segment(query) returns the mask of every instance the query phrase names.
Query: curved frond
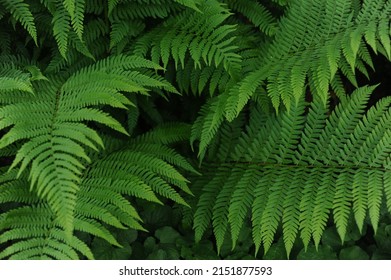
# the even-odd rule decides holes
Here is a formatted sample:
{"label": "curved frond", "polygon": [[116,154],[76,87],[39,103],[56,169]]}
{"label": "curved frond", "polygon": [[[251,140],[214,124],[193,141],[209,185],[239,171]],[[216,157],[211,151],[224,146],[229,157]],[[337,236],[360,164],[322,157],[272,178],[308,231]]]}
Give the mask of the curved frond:
{"label": "curved frond", "polygon": [[[9,128],[0,141],[0,146],[5,147],[19,141],[25,142],[18,151],[10,169],[20,165],[19,176],[26,168],[30,169],[31,190],[37,193],[41,198],[45,198],[67,231],[71,232],[73,228],[74,211],[76,206],[77,194],[80,188],[81,178],[84,169],[91,160],[86,151],[90,149],[97,150],[103,146],[103,142],[97,132],[85,124],[89,122],[95,122],[109,127],[119,132],[128,134],[118,121],[97,106],[104,105],[123,109],[131,103],[121,92],[146,92],[144,85],[160,86],[160,82],[148,77],[139,77],[132,68],[143,66],[148,67],[155,65],[140,58],[120,56],[103,60],[72,75],[66,80],[57,79],[52,76],[46,81],[38,81],[34,83],[34,90],[37,96],[25,95],[22,99],[17,95],[12,98],[10,104],[0,107],[0,125],[2,129]],[[163,170],[167,166],[162,163],[159,168]],[[164,173],[163,175],[169,177],[175,173]],[[178,175],[175,179],[180,180],[185,180]]]}
{"label": "curved frond", "polygon": [[20,22],[24,28],[28,31],[30,35],[37,44],[37,32],[34,17],[30,9],[29,4],[25,3],[25,1],[23,0],[1,0],[0,5],[3,5],[6,10],[10,12],[15,19],[16,20]]}

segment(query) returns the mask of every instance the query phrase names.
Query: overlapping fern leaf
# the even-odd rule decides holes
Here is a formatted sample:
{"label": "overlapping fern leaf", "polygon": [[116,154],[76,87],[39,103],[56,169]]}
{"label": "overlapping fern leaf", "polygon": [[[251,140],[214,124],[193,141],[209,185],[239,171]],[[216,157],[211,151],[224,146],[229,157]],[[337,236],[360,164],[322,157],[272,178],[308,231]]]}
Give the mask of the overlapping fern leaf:
{"label": "overlapping fern leaf", "polygon": [[251,95],[267,80],[267,89],[275,108],[279,109],[281,101],[289,110],[291,102],[297,102],[303,94],[308,82],[313,94],[320,96],[325,103],[327,99],[329,87],[335,85],[335,79],[339,79],[341,75],[347,77],[353,85],[357,86],[356,75],[357,70],[368,76],[368,66],[374,68],[368,46],[376,53],[380,53],[391,60],[390,34],[391,2],[383,0],[365,0],[360,3],[351,0],[343,1],[334,0],[326,1],[315,0],[309,1],[293,1],[287,10],[287,14],[280,20],[274,41],[268,48],[257,70],[243,80],[236,91],[238,95],[246,96]]}
{"label": "overlapping fern leaf", "polygon": [[[346,79],[357,88],[356,72],[359,71],[368,77],[368,68],[373,68],[371,53],[381,54],[390,59],[390,30],[391,6],[389,1],[382,0],[348,1],[295,0],[285,7],[285,14],[279,19],[270,17],[266,8],[250,1],[226,1],[231,10],[240,12],[250,20],[253,26],[260,27],[264,33],[274,36],[260,36],[260,32],[256,33],[247,52],[252,54],[245,58],[242,52],[242,68],[246,69],[240,73],[241,81],[221,79],[221,84],[227,85],[227,89],[220,90],[220,96],[214,98],[200,111],[200,115],[194,126],[192,140],[200,142],[199,156],[204,155],[224,119],[231,121],[238,116],[249,101],[266,92],[271,99],[274,107],[277,111],[282,107],[291,108],[291,104],[298,102],[308,89],[315,95],[319,96],[326,103],[331,88],[341,99],[346,93],[342,81]],[[200,80],[198,87],[192,83],[190,88],[195,90],[205,89],[205,79],[219,72],[204,68],[190,76],[191,80]],[[240,34],[254,35],[249,29],[238,34],[239,42],[247,41]],[[255,45],[257,45],[258,53],[251,53]],[[249,9],[254,4],[254,10]],[[216,110],[217,103],[220,109]]]}
{"label": "overlapping fern leaf", "polygon": [[[391,196],[388,182],[391,170],[390,146],[391,140],[390,120],[391,116],[391,98],[384,98],[365,113],[368,100],[374,87],[364,87],[356,90],[344,103],[339,105],[329,114],[320,96],[307,105],[301,97],[298,103],[279,115],[265,113],[256,106],[252,107],[250,124],[242,135],[230,156],[219,163],[211,163],[211,158],[206,166],[204,175],[212,179],[203,187],[194,216],[195,239],[200,240],[207,228],[212,225],[219,249],[228,231],[231,235],[234,248],[244,222],[251,218],[253,237],[257,252],[263,246],[265,252],[271,247],[277,229],[281,226],[288,256],[296,239],[300,237],[306,248],[312,239],[318,245],[328,220],[331,215],[343,242],[349,218],[352,214],[360,231],[363,227],[364,221],[368,215],[376,233],[380,212],[380,207],[384,191],[389,209]],[[225,144],[221,143],[222,149],[226,150]]]}
{"label": "overlapping fern leaf", "polygon": [[[10,13],[12,22],[18,21],[28,32],[31,37],[34,41],[36,46],[43,43],[42,36],[47,39],[46,45],[53,40],[56,47],[55,53],[57,51],[62,58],[67,59],[69,50],[74,49],[86,56],[93,58],[92,54],[88,49],[85,43],[84,29],[85,25],[84,18],[86,14],[86,2],[83,0],[60,0],[50,1],[46,0],[38,1],[10,0],[0,0],[0,9]],[[41,40],[37,39],[41,36]]]}
{"label": "overlapping fern leaf", "polygon": [[173,149],[165,145],[183,140],[184,136],[188,136],[190,129],[189,125],[181,124],[169,124],[157,128],[130,141],[117,141],[107,136],[103,137],[106,149],[100,153],[94,152],[90,155],[93,160],[83,171],[78,186],[78,190],[75,200],[73,215],[73,222],[74,232],[70,237],[64,224],[53,210],[47,199],[39,197],[36,193],[29,190],[29,180],[25,174],[18,176],[17,170],[8,171],[2,169],[0,189],[0,203],[3,207],[12,206],[0,216],[0,246],[4,248],[0,254],[0,258],[19,259],[64,259],[95,258],[88,245],[78,237],[80,231],[103,239],[114,246],[121,246],[110,231],[112,227],[122,229],[129,228],[144,230],[141,219],[136,209],[132,204],[132,198],[139,198],[149,201],[162,204],[161,198],[169,199],[183,205],[188,206],[177,190],[191,193],[187,185],[188,182],[177,169],[196,173],[193,167]]}
{"label": "overlapping fern leaf", "polygon": [[23,0],[0,0],[0,19],[8,12],[12,16],[12,20],[18,22],[26,29],[33,40],[37,43],[37,31],[33,14],[31,13],[30,6]]}
{"label": "overlapping fern leaf", "polygon": [[[0,255],[0,259],[79,259],[81,254],[90,259],[93,258],[92,252],[84,242],[75,235],[70,235],[65,231],[63,223],[58,219],[48,203],[40,198],[33,192],[29,192],[29,183],[26,176],[23,175],[18,178],[16,170],[8,172],[3,168],[1,172],[0,187],[0,204],[5,211],[0,215],[0,245],[2,249]],[[76,230],[81,228],[88,233],[89,229],[79,218],[81,217],[76,217],[74,221]],[[100,236],[104,236],[108,232],[101,232]],[[102,230],[95,228],[95,234]],[[13,205],[13,207],[6,207],[5,205]]]}
{"label": "overlapping fern leaf", "polygon": [[[238,93],[241,77],[245,77],[252,73],[261,62],[268,45],[272,42],[277,22],[277,18],[272,16],[269,10],[257,1],[224,1],[227,5],[228,10],[234,12],[238,12],[242,15],[234,14],[225,20],[224,24],[235,26],[231,33],[237,38],[230,43],[230,48],[236,48],[235,51],[240,57],[240,67],[237,67],[235,73],[230,73],[221,65],[209,65],[202,61],[199,66],[193,60],[191,56],[185,58],[183,68],[178,68],[176,72],[176,81],[181,91],[197,94],[205,93],[211,97],[199,112],[199,116],[195,122],[192,131],[191,142],[199,141],[199,157],[202,159],[221,126],[225,120],[233,121],[239,114],[250,98],[251,95]],[[241,15],[245,16],[250,21],[244,24]],[[263,32],[254,32],[255,28],[259,29]]]}
{"label": "overlapping fern leaf", "polygon": [[241,58],[235,51],[238,47],[231,42],[236,39],[232,34],[235,30],[235,25],[224,24],[224,22],[230,15],[229,10],[217,1],[199,1],[198,7],[199,11],[192,9],[187,9],[177,15],[170,18],[161,26],[141,37],[137,42],[134,48],[134,53],[141,56],[149,57],[158,64],[161,60],[165,67],[171,58],[175,63],[176,67],[180,66],[185,67],[185,61],[186,55],[190,55],[196,66],[200,67],[202,61],[207,65],[223,65],[227,72],[234,74],[241,66]]}
{"label": "overlapping fern leaf", "polygon": [[[193,129],[192,141],[199,140],[200,144],[199,156],[202,156],[215,135],[217,130],[224,119],[233,120],[243,108],[250,98],[249,94],[236,94],[239,88],[238,83],[241,78],[256,70],[277,28],[277,20],[268,9],[257,1],[209,1],[195,1],[197,9],[186,9],[179,12],[151,31],[140,37],[131,49],[132,53],[148,58],[157,63],[162,63],[168,71],[166,79],[177,84],[180,91],[192,94],[205,94],[210,96],[219,95],[211,100],[204,107]],[[244,24],[242,16],[233,13],[239,12],[251,21]],[[219,110],[215,110],[215,103],[219,103]],[[253,32],[255,27],[263,32]]]}
{"label": "overlapping fern leaf", "polygon": [[265,33],[269,35],[274,35],[276,31],[277,24],[277,20],[267,8],[258,1],[234,0],[225,0],[231,10],[236,11],[244,15],[254,26],[258,27],[260,31]]}
{"label": "overlapping fern leaf", "polygon": [[139,92],[147,95],[148,87],[164,87],[166,84],[138,72],[133,68],[146,67],[159,67],[154,64],[137,57],[118,56],[108,58],[74,73],[67,78],[50,76],[45,80],[35,81],[32,86],[26,75],[20,75],[20,70],[10,64],[5,70],[3,79],[7,82],[1,92],[2,98],[2,105],[0,109],[0,127],[4,133],[0,141],[0,149],[16,143],[24,143],[18,151],[10,168],[19,167],[18,177],[22,172],[29,169],[30,190],[36,193],[40,198],[44,198],[66,230],[72,232],[77,193],[84,169],[91,160],[87,153],[88,149],[98,150],[103,147],[103,142],[96,130],[89,124],[93,122],[104,125],[121,133],[128,134],[119,122],[103,110],[102,105],[125,110],[131,103],[123,93],[127,92],[133,94]]}

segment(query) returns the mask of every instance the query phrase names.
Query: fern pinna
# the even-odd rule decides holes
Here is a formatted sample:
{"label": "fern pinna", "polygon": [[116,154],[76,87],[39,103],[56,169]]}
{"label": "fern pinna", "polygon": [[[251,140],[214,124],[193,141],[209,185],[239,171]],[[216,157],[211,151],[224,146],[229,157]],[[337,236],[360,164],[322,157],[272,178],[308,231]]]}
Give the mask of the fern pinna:
{"label": "fern pinna", "polygon": [[[307,105],[302,97],[298,103],[279,115],[273,114],[266,114],[256,106],[251,107],[249,124],[234,147],[234,151],[224,162],[206,165],[204,173],[212,179],[202,189],[194,216],[194,227],[197,241],[201,238],[207,228],[212,224],[218,247],[222,245],[228,231],[231,235],[234,248],[245,219],[250,217],[252,222],[253,238],[257,252],[262,244],[266,252],[270,248],[278,227],[282,226],[283,237],[288,255],[298,235],[306,247],[312,238],[317,246],[331,214],[342,242],[345,236],[349,217],[353,215],[359,229],[362,230],[367,213],[376,232],[384,192],[388,207],[391,211],[390,164],[390,108],[391,98],[385,98],[365,112],[366,105],[374,87],[364,87],[356,90],[345,102],[338,105],[330,114],[319,97]],[[225,149],[226,141],[220,143],[221,149]]]}

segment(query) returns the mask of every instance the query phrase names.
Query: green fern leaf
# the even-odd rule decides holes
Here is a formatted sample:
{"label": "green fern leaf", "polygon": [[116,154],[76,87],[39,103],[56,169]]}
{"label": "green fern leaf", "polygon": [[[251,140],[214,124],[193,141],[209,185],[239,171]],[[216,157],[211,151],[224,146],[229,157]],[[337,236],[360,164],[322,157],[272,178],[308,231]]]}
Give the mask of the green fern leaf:
{"label": "green fern leaf", "polygon": [[190,8],[198,12],[202,12],[201,11],[198,7],[199,4],[200,6],[200,1],[198,0],[173,0],[176,2],[180,4]]}
{"label": "green fern leaf", "polygon": [[389,33],[389,26],[387,21],[384,17],[384,19],[381,19],[378,27],[379,37],[380,41],[385,49],[389,60],[391,59],[391,41]]}
{"label": "green fern leaf", "polygon": [[301,209],[301,212],[299,216],[299,222],[300,236],[304,244],[304,248],[307,250],[309,244],[312,236],[312,217],[315,207],[316,189],[312,186],[318,182],[316,182],[317,176],[317,169],[310,169],[308,174],[307,179],[303,187],[302,196],[301,200],[299,204],[299,209]]}
{"label": "green fern leaf", "polygon": [[30,9],[29,5],[22,0],[1,0],[0,3],[1,4],[9,11],[10,11],[13,17],[22,24],[23,27],[27,30],[34,41],[37,45],[37,34],[36,27],[34,21],[34,17],[31,12]]}
{"label": "green fern leaf", "polygon": [[65,58],[67,57],[66,55],[68,48],[68,40],[70,29],[70,24],[71,18],[68,13],[63,6],[64,5],[58,4],[60,5],[56,5],[56,11],[53,17],[53,33],[57,43],[60,54]]}
{"label": "green fern leaf", "polygon": [[283,210],[282,218],[283,236],[285,246],[287,254],[287,257],[289,257],[291,251],[297,236],[299,229],[300,222],[299,218],[301,213],[300,203],[303,189],[302,187],[304,179],[300,176],[304,173],[305,175],[305,170],[299,170],[302,172],[296,172],[293,177],[290,186],[288,186],[284,201],[282,206]]}
{"label": "green fern leaf", "polygon": [[33,93],[33,89],[31,85],[30,81],[26,80],[24,81],[21,79],[5,77],[0,77],[0,91],[5,92],[9,91],[13,91],[17,90]]}
{"label": "green fern leaf", "polygon": [[115,7],[117,6],[120,1],[121,3],[121,0],[109,0],[108,3],[108,14],[110,15]]}
{"label": "green fern leaf", "polygon": [[202,193],[198,201],[197,207],[194,216],[195,241],[199,242],[212,220],[213,211],[212,211],[214,203],[215,203],[216,197],[221,189],[223,183],[226,179],[224,172],[221,172],[220,175],[214,176],[211,181],[208,182],[203,188]]}
{"label": "green fern leaf", "polygon": [[262,214],[261,220],[261,236],[264,249],[265,253],[268,251],[274,239],[274,234],[275,234],[281,218],[282,218],[282,204],[283,200],[280,198],[284,196],[283,195],[285,190],[286,184],[285,185],[286,177],[284,176],[291,177],[291,173],[287,170],[281,170],[275,174],[276,178],[269,188],[269,196]]}
{"label": "green fern leaf", "polygon": [[350,170],[343,170],[336,180],[336,185],[335,194],[333,202],[333,211],[335,223],[342,242],[344,242],[345,238],[346,230],[348,222],[350,210],[352,206],[351,203],[352,199],[351,194],[352,190],[349,188],[353,183],[353,178],[354,174],[351,173]]}
{"label": "green fern leaf", "polygon": [[65,8],[71,17],[74,17],[75,13],[75,11],[77,3],[76,2],[78,1],[72,0],[63,0],[63,4]]}
{"label": "green fern leaf", "polygon": [[218,128],[219,128],[223,121],[224,108],[227,96],[221,95],[211,100],[204,106],[204,110],[201,111],[201,114],[196,121],[193,126],[190,140],[192,144],[196,139],[200,139],[199,155],[202,159],[207,147],[213,138],[216,134]]}
{"label": "green fern leaf", "polygon": [[223,189],[219,193],[216,197],[213,207],[212,226],[213,224],[214,234],[216,238],[217,251],[220,253],[221,247],[223,244],[228,227],[228,222],[227,217],[229,214],[229,208],[232,195],[235,187],[239,182],[245,170],[241,168],[233,168],[231,175],[227,179]]}
{"label": "green fern leaf", "polygon": [[71,17],[71,20],[72,26],[79,39],[79,40],[83,41],[84,20],[84,15],[85,9],[84,11],[85,5],[85,1],[83,0],[79,0],[75,1],[71,0],[64,0],[64,6],[66,2],[74,2],[73,7],[71,6],[73,5],[69,5],[67,9]]}
{"label": "green fern leaf", "polygon": [[[206,230],[208,225],[212,225],[218,248],[222,243],[229,227],[234,247],[250,206],[254,243],[257,254],[262,244],[266,253],[274,241],[277,230],[281,226],[288,257],[298,236],[300,236],[306,249],[312,238],[317,248],[331,215],[342,241],[345,239],[349,219],[352,213],[360,231],[362,229],[368,210],[371,223],[376,232],[379,221],[383,187],[388,201],[390,192],[385,184],[388,180],[389,156],[391,144],[388,121],[391,115],[389,107],[390,99],[386,98],[366,111],[366,106],[370,95],[376,87],[363,87],[354,91],[351,97],[347,97],[329,114],[322,97],[317,96],[307,106],[302,97],[298,104],[293,104],[289,112],[283,110],[280,115],[272,114],[262,114],[258,111],[252,111],[252,120],[237,141],[233,153],[210,171],[211,180],[204,189],[195,213],[194,226],[198,239]],[[204,161],[216,162],[214,153]],[[207,203],[215,205],[207,207]]]}
{"label": "green fern leaf", "polygon": [[[80,177],[86,165],[90,160],[84,146],[88,146],[96,150],[102,145],[102,141],[96,132],[82,123],[86,121],[93,121],[112,128],[122,133],[127,134],[126,130],[113,117],[99,109],[91,107],[102,104],[125,109],[129,102],[122,94],[118,93],[119,90],[128,92],[145,91],[136,83],[143,81],[141,77],[137,77],[135,82],[126,81],[116,73],[121,67],[121,62],[118,66],[112,63],[119,60],[108,60],[99,62],[95,67],[86,68],[75,74],[64,82],[50,78],[50,81],[43,81],[38,83],[35,90],[41,93],[33,102],[27,99],[20,101],[16,99],[16,103],[4,106],[0,109],[2,129],[14,125],[1,139],[0,146],[5,147],[19,140],[27,140],[19,150],[11,167],[15,167],[20,163],[19,175],[31,164],[30,176],[31,182],[31,189],[35,190],[40,197],[45,198],[64,224],[64,228],[70,233],[73,228],[74,210],[76,206],[76,194],[79,190]],[[173,171],[168,171],[161,174],[181,182],[185,182],[184,178]],[[123,67],[131,68],[140,64],[149,64],[131,58],[128,62],[122,63]],[[161,163],[158,172],[162,172],[167,165]],[[123,74],[133,75],[131,71],[121,70]],[[96,92],[102,92],[102,95],[93,96]],[[41,121],[31,121],[32,116]],[[177,197],[177,201],[184,202],[181,198]],[[145,80],[153,82],[153,79],[145,78]],[[171,192],[167,186],[165,191]],[[121,57],[124,62],[127,58]]]}
{"label": "green fern leaf", "polygon": [[254,25],[260,29],[260,30],[268,35],[274,35],[276,31],[276,20],[270,12],[263,5],[256,1],[245,1],[241,0],[239,1],[228,0],[227,2],[232,9],[238,11],[247,17],[252,23]]}
{"label": "green fern leaf", "polygon": [[376,170],[369,172],[370,179],[368,183],[368,204],[369,216],[372,224],[374,228],[375,234],[377,231],[379,222],[380,214],[380,208],[382,200],[382,190],[383,186],[382,181],[382,172],[378,171],[379,170]]}
{"label": "green fern leaf", "polygon": [[256,178],[255,174],[253,174],[257,172],[257,166],[250,165],[247,170],[246,169],[241,179],[237,182],[234,190],[229,204],[228,215],[228,221],[231,226],[232,242],[232,247],[235,248],[242,226],[246,217],[247,217],[247,213],[251,206],[253,199],[253,191],[257,182],[254,178]]}
{"label": "green fern leaf", "polygon": [[354,179],[352,187],[353,211],[355,220],[357,224],[359,231],[362,232],[362,230],[366,216],[367,208],[367,199],[366,199],[368,192],[368,184],[367,179],[369,177],[365,169],[364,171],[358,170],[354,175]]}
{"label": "green fern leaf", "polygon": [[253,226],[252,235],[255,246],[255,255],[257,255],[263,240],[262,231],[262,218],[266,207],[266,203],[268,199],[269,193],[269,186],[272,179],[274,175],[271,169],[266,169],[263,175],[260,179],[255,187],[254,194],[254,200],[252,206],[252,224]]}

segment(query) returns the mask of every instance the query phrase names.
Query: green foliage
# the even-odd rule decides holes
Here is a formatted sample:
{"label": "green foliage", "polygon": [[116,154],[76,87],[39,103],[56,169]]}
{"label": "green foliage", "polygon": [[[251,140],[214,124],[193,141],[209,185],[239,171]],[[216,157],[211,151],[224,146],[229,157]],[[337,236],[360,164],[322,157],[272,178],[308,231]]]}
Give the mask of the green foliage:
{"label": "green foliage", "polygon": [[[385,218],[391,209],[390,142],[390,97],[377,100],[381,86],[364,86],[363,79],[378,74],[379,59],[391,60],[391,2],[384,0],[343,1],[331,0],[264,0],[54,0],[0,0],[0,259],[120,259],[137,258],[160,259],[252,259],[259,256],[268,259],[323,259],[388,258],[387,252],[390,221]],[[372,236],[371,248],[361,248],[362,235]]]}
{"label": "green foliage", "polygon": [[389,17],[391,6],[389,1],[379,0],[369,0],[363,2],[357,11],[353,10],[355,1],[293,1],[287,13],[279,22],[279,27],[274,39],[262,61],[261,68],[255,71],[243,80],[238,91],[249,94],[254,92],[263,80],[268,79],[267,88],[275,108],[278,109],[281,100],[289,110],[291,102],[297,102],[303,94],[306,84],[306,78],[313,94],[320,96],[324,103],[326,102],[330,84],[336,76],[343,74],[356,86],[356,79],[355,68],[367,75],[365,64],[372,66],[372,62],[366,42],[374,52],[378,51],[390,59],[390,48]]}
{"label": "green foliage", "polygon": [[[249,124],[227,160],[206,169],[204,175],[212,178],[202,189],[194,217],[194,227],[197,240],[201,238],[210,223],[213,227],[219,249],[222,245],[227,231],[230,231],[234,248],[240,231],[247,216],[252,218],[253,238],[257,252],[262,244],[266,253],[274,241],[274,236],[280,224],[282,224],[283,237],[288,256],[298,235],[307,247],[312,237],[317,247],[331,213],[341,240],[345,240],[349,216],[353,214],[356,224],[361,232],[367,213],[376,233],[380,214],[380,208],[384,190],[388,188],[384,181],[390,171],[389,162],[390,137],[388,124],[390,120],[390,98],[383,99],[365,113],[366,104],[374,87],[364,87],[356,90],[345,102],[338,105],[329,115],[319,98],[307,105],[303,99],[280,115],[266,114],[254,106],[251,111],[253,119],[264,119],[263,126],[255,121]],[[220,143],[224,150],[225,141]]]}
{"label": "green foliage", "polygon": [[[28,31],[30,35],[34,40],[37,44],[37,32],[36,27],[34,22],[34,18],[29,8],[29,5],[27,4],[22,0],[1,0],[0,3],[0,8],[5,9],[5,11],[10,13],[12,17],[12,20],[20,22],[24,28]],[[2,14],[0,17],[0,20],[4,15]]]}
{"label": "green foliage", "polygon": [[[258,35],[258,43],[263,43],[262,53],[246,62],[250,65],[242,75],[242,79],[233,83],[222,94],[228,97],[221,97],[224,110],[217,113],[211,105],[207,111],[212,111],[216,114],[215,119],[225,119],[232,121],[241,111],[256,92],[267,92],[276,110],[280,110],[280,101],[288,109],[302,97],[308,88],[326,104],[330,88],[340,96],[344,95],[345,89],[339,84],[344,75],[357,88],[357,80],[356,69],[368,76],[367,65],[373,69],[373,63],[368,46],[375,52],[379,52],[390,59],[390,44],[389,21],[391,10],[390,2],[382,0],[376,1],[363,1],[354,15],[354,1],[292,1],[291,5],[283,17],[279,20],[274,37],[270,40]],[[215,136],[216,126],[205,120],[201,121],[204,128],[200,134],[194,136],[201,142],[201,151],[211,143],[211,135]]]}

